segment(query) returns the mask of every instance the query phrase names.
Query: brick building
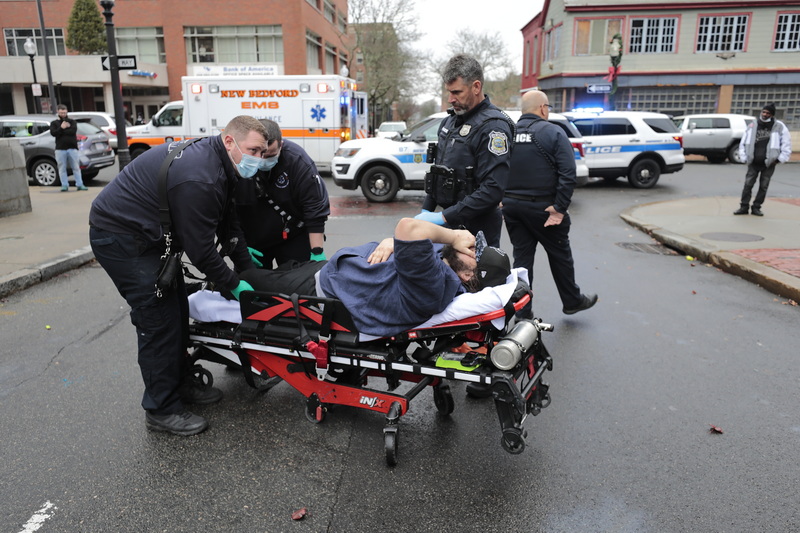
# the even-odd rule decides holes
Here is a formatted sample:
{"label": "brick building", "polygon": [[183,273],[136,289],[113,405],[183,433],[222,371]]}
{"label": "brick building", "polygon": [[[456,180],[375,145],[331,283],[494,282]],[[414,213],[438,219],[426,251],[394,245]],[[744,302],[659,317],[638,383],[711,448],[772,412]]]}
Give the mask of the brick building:
{"label": "brick building", "polygon": [[[522,91],[537,87],[547,93],[556,110],[601,106],[623,110],[657,111],[675,115],[687,113],[738,113],[756,115],[766,102],[775,102],[778,116],[792,130],[800,130],[800,0],[672,0],[665,2],[642,2],[638,0],[545,0],[542,11],[522,28],[524,52]],[[613,97],[604,92],[610,86],[612,39],[617,34],[622,36],[619,70],[615,70],[617,89]]]}
{"label": "brick building", "polygon": [[[240,0],[232,5],[208,0],[117,0],[113,9],[117,54],[137,56],[136,70],[120,70],[123,100],[129,119],[140,113],[147,119],[168,101],[182,99],[180,76],[207,74],[338,74],[347,62],[347,0]],[[73,0],[36,0],[41,7],[46,31],[43,40],[35,3],[30,0],[3,0],[2,5],[2,25],[5,46],[0,47],[0,114],[26,113],[34,111],[32,63],[22,47],[28,38],[33,38],[39,50],[33,61],[37,79],[43,90],[42,109],[49,110],[48,84],[43,48],[47,46],[56,102],[67,104],[71,110],[114,112],[109,70],[103,70],[100,56],[77,55],[66,48],[65,41]]]}

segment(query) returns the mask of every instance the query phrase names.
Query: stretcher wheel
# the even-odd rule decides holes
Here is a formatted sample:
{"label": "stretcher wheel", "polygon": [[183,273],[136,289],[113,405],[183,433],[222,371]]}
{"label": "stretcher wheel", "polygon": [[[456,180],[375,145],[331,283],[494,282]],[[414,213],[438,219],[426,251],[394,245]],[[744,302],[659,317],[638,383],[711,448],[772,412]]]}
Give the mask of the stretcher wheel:
{"label": "stretcher wheel", "polygon": [[452,413],[454,409],[454,400],[449,385],[445,384],[434,386],[433,391],[434,404],[439,412],[444,415],[448,415]]}
{"label": "stretcher wheel", "polygon": [[398,438],[398,432],[397,427],[389,427],[384,429],[384,441],[387,466],[396,466],[397,462]]}
{"label": "stretcher wheel", "polygon": [[189,378],[195,387],[203,389],[211,388],[213,384],[213,376],[210,371],[198,364],[190,368],[189,374]]}
{"label": "stretcher wheel", "polygon": [[305,410],[306,418],[311,422],[317,424],[322,423],[324,420],[328,409],[320,402],[316,394],[312,394],[312,396],[308,398]]}
{"label": "stretcher wheel", "polygon": [[508,453],[515,454],[519,454],[524,451],[526,444],[524,438],[523,429],[511,427],[503,430],[501,441],[501,445]]}

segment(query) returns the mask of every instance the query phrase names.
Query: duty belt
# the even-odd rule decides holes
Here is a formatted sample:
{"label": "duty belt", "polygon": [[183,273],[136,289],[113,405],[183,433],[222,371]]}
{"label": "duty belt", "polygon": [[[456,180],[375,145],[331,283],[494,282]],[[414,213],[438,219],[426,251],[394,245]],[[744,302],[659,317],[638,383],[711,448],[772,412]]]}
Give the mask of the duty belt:
{"label": "duty belt", "polygon": [[503,196],[510,198],[527,201],[534,202],[542,202],[553,203],[556,197],[552,196],[534,196],[517,194],[515,193],[505,192]]}

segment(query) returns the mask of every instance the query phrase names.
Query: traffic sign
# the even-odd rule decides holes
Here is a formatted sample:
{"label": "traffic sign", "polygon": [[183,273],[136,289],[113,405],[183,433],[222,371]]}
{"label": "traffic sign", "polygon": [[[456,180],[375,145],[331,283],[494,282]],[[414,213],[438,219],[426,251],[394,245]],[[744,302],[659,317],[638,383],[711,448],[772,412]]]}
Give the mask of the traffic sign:
{"label": "traffic sign", "polygon": [[[136,56],[132,55],[126,55],[124,56],[117,56],[117,66],[118,70],[135,70],[137,67],[136,60]],[[109,56],[102,56],[101,60],[102,68],[106,71],[110,70],[110,65]]]}
{"label": "traffic sign", "polygon": [[587,93],[610,93],[612,86],[610,83],[598,83],[596,84],[591,84],[587,85]]}

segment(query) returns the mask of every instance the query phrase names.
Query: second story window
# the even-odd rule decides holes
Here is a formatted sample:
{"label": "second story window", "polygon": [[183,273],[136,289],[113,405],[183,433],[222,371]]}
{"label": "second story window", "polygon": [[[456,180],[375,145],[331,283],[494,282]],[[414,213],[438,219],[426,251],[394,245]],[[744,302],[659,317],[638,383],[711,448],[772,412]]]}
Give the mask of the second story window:
{"label": "second story window", "polygon": [[696,52],[716,52],[743,51],[749,20],[749,15],[730,15],[728,16],[701,16],[699,22]]}
{"label": "second story window", "polygon": [[621,33],[622,19],[614,18],[616,19],[576,19],[575,55],[604,55],[608,53],[608,47],[612,37],[617,33]]}
{"label": "second story window", "polygon": [[64,36],[63,29],[59,28],[46,28],[44,42],[42,39],[41,30],[38,28],[33,29],[29,28],[7,28],[3,30],[7,49],[7,55],[12,56],[28,56],[24,50],[24,43],[29,37],[33,39],[37,46],[37,55],[44,55],[44,44],[46,44],[49,55],[58,56],[62,56],[66,55],[65,41]]}
{"label": "second story window", "polygon": [[800,13],[784,13],[778,15],[778,20],[775,37],[774,48],[775,51],[796,51],[800,50]]}
{"label": "second story window", "polygon": [[672,53],[675,49],[677,18],[646,18],[642,19],[632,19],[631,23],[630,38],[630,53]]}
{"label": "second story window", "polygon": [[187,27],[185,35],[187,42],[187,55],[190,63],[283,63],[282,29],[280,25],[268,25],[266,26],[228,26],[206,27]]}
{"label": "second story window", "polygon": [[166,58],[164,44],[163,29],[160,27],[142,27],[138,28],[122,27],[116,28],[116,38],[118,54],[123,55],[135,55],[140,62],[145,63],[166,64]]}

